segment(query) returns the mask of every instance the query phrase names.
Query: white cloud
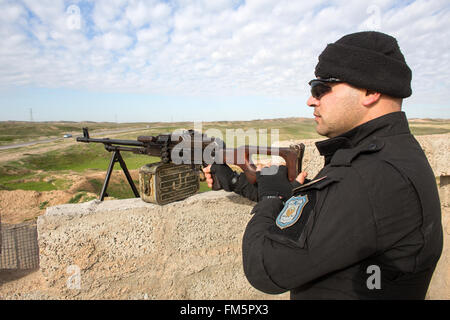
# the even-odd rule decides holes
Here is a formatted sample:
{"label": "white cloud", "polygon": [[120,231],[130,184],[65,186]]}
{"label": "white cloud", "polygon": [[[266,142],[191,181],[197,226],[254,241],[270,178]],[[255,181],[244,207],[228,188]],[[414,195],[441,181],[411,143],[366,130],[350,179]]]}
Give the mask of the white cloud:
{"label": "white cloud", "polygon": [[[163,94],[220,95],[265,95],[284,96],[305,95],[308,89],[306,82],[312,77],[318,55],[328,43],[333,42],[345,34],[367,29],[377,23],[377,30],[395,35],[414,73],[414,92],[417,102],[431,97],[438,102],[448,96],[450,64],[450,8],[447,0],[417,0],[406,4],[402,1],[374,0],[367,3],[355,0],[343,1],[294,1],[284,0],[214,1],[102,0],[73,1],[80,9],[80,28],[68,28],[68,3],[61,0],[25,0],[21,2],[2,0],[0,10],[7,14],[0,21],[0,35],[3,41],[3,47],[0,53],[0,85],[4,87],[20,85],[77,88],[95,88],[106,90],[143,92]],[[436,78],[442,87],[433,84]]]}
{"label": "white cloud", "polygon": [[129,20],[134,27],[138,27],[138,28],[144,25],[145,24],[150,22],[150,17],[149,13],[150,9],[145,2],[141,1],[132,1],[132,2],[126,9],[125,17]]}
{"label": "white cloud", "polygon": [[153,21],[160,21],[166,19],[168,19],[171,13],[171,9],[167,4],[163,3],[157,3],[154,7],[150,8],[150,16]]}
{"label": "white cloud", "polygon": [[25,9],[22,7],[16,4],[12,3],[8,5],[8,4],[4,2],[0,4],[0,9],[2,13],[2,19],[4,23],[9,23],[11,24],[16,22],[20,19],[25,15]]}
{"label": "white cloud", "polygon": [[114,50],[120,50],[124,49],[128,47],[132,44],[133,40],[132,38],[124,34],[116,32],[109,32],[97,37],[93,40],[93,42],[99,44],[99,45],[101,49],[116,51]]}
{"label": "white cloud", "polygon": [[123,18],[124,8],[127,4],[126,0],[95,0],[94,5],[92,16],[94,26],[99,30],[104,32],[109,30],[114,29],[121,25],[121,19]]}
{"label": "white cloud", "polygon": [[170,16],[171,10],[167,4],[163,3],[159,3],[151,1],[131,1],[127,7],[125,12],[125,16],[135,28],[139,28],[147,24],[153,24],[158,23]]}

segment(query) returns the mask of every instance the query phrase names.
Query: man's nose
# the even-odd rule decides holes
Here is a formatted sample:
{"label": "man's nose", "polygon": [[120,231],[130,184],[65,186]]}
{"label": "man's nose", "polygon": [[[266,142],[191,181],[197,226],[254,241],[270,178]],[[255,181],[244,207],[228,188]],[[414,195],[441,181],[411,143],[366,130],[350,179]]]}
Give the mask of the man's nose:
{"label": "man's nose", "polygon": [[320,100],[315,98],[312,96],[311,95],[307,101],[307,105],[310,107],[314,107],[318,106],[318,105],[320,102]]}

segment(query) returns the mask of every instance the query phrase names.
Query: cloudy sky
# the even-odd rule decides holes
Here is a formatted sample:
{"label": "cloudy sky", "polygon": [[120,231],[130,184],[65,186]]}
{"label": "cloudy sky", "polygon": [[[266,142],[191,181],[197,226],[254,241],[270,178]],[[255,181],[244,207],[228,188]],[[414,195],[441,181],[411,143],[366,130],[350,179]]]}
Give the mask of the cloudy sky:
{"label": "cloudy sky", "polygon": [[307,83],[313,76],[318,56],[325,46],[346,34],[366,30],[378,30],[395,36],[413,72],[413,96],[405,101],[404,108],[409,117],[450,118],[450,4],[448,0],[417,1],[359,0],[332,1],[260,0],[201,0],[197,1],[89,0],[82,1],[38,0],[0,0],[0,36],[2,40],[0,55],[0,120],[29,120],[42,121],[46,120],[139,121],[169,121],[244,120],[285,117],[312,117],[312,110],[305,105],[310,92]]}

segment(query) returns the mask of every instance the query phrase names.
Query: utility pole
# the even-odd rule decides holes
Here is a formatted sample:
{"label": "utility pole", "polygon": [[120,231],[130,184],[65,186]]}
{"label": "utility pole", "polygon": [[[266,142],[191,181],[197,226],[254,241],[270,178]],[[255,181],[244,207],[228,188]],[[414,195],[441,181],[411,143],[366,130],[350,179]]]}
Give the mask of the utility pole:
{"label": "utility pole", "polygon": [[30,122],[33,122],[33,117],[32,108],[29,109],[30,113]]}

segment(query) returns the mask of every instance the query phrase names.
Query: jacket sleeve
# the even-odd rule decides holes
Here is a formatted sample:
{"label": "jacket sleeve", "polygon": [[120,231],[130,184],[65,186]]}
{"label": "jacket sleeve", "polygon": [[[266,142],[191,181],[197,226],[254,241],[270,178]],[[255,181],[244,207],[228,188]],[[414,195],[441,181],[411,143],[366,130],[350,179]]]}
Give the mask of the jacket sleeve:
{"label": "jacket sleeve", "polygon": [[[255,202],[258,202],[259,198],[258,197],[258,186],[255,182],[255,184],[250,184],[247,179],[245,175],[246,174],[241,173],[239,177],[239,179],[233,191],[238,194],[247,198]],[[300,186],[300,185],[301,184],[296,181],[291,182],[293,188]],[[306,179],[305,180],[305,184],[311,181],[312,180]]]}
{"label": "jacket sleeve", "polygon": [[246,174],[241,173],[234,189],[234,192],[251,200],[257,202],[258,200],[258,191],[257,184],[250,184],[247,179],[245,175]]}
{"label": "jacket sleeve", "polygon": [[325,179],[322,183],[313,184],[302,191],[301,195],[306,195],[310,199],[296,223],[284,229],[280,229],[275,222],[277,217],[284,206],[279,199],[264,199],[255,206],[254,215],[248,224],[244,234],[243,243],[243,261],[245,274],[250,283],[258,290],[272,294],[278,294],[301,286],[313,280],[332,272],[349,266],[367,257],[376,251],[376,228],[370,202],[364,189],[352,179],[347,179],[340,181],[333,181]]}

